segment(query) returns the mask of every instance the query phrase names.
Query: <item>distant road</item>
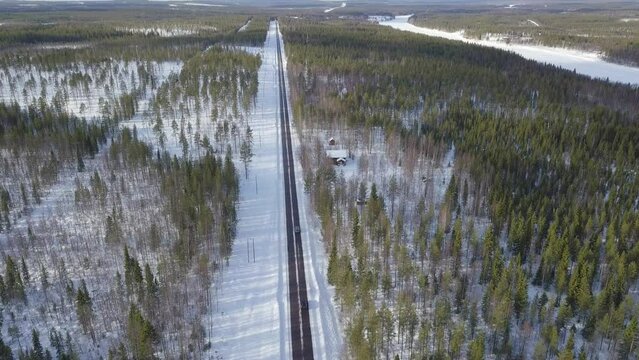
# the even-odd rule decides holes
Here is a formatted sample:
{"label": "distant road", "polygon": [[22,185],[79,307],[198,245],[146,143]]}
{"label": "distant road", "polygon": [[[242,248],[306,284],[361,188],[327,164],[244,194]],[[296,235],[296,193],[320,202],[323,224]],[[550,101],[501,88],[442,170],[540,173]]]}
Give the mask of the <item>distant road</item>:
{"label": "distant road", "polygon": [[280,124],[282,140],[283,165],[284,175],[286,215],[288,266],[290,317],[292,352],[292,359],[313,359],[313,348],[308,306],[307,292],[301,236],[300,225],[293,156],[285,78],[279,28],[279,23],[277,23],[277,42],[278,76],[280,104]]}

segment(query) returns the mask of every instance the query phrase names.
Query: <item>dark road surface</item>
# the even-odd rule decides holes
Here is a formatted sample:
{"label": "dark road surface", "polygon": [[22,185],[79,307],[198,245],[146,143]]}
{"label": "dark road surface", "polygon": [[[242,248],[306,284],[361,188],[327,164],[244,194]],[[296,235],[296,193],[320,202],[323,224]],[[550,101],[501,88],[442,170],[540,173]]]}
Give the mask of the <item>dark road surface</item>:
{"label": "dark road surface", "polygon": [[280,37],[278,22],[277,31],[278,79],[280,95],[280,119],[282,142],[286,213],[289,294],[292,355],[292,359],[313,359],[313,348],[308,307],[307,292],[301,235],[295,177],[293,152],[292,147],[289,116]]}

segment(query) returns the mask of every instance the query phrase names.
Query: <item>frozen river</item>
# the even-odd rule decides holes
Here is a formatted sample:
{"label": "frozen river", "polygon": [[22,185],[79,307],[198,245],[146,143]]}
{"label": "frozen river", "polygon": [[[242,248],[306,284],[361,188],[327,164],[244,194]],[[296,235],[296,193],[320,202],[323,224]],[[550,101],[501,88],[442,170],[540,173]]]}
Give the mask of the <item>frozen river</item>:
{"label": "frozen river", "polygon": [[625,83],[637,86],[639,82],[639,68],[611,63],[606,61],[598,54],[569,49],[533,45],[511,44],[495,40],[481,40],[465,38],[462,32],[448,32],[435,29],[420,27],[411,24],[407,21],[412,15],[396,16],[395,20],[381,21],[379,24],[400,30],[453,40],[461,41],[472,44],[491,47],[513,52],[527,59],[554,65],[595,78],[607,79],[614,82]]}

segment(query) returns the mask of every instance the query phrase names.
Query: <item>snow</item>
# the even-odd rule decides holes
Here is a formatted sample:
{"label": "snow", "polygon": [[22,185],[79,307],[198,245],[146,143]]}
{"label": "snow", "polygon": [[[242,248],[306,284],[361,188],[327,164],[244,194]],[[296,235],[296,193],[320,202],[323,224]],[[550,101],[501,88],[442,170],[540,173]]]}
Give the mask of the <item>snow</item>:
{"label": "snow", "polygon": [[[254,133],[254,154],[247,179],[242,174],[237,233],[233,252],[226,267],[215,282],[217,289],[216,310],[211,316],[212,332],[212,345],[217,357],[225,359],[286,359],[291,357],[290,327],[288,295],[287,255],[282,161],[279,130],[276,49],[276,31],[275,22],[271,22],[262,54],[262,63],[259,73],[259,85],[256,112],[249,117],[248,121]],[[332,301],[333,293],[328,287],[325,272],[327,261],[316,222],[303,191],[298,191],[310,315],[314,346],[314,354],[317,359],[337,359],[341,346],[341,336],[338,318]],[[297,178],[298,188],[303,189],[301,179]],[[301,168],[296,161],[297,174],[301,174]],[[299,143],[295,142],[294,147],[299,147]]]}
{"label": "snow", "polygon": [[408,19],[413,15],[398,16],[392,20],[380,22],[379,24],[400,30],[458,41],[483,46],[491,47],[515,53],[527,59],[553,65],[595,78],[606,79],[610,81],[635,85],[639,85],[639,68],[611,63],[604,60],[601,54],[570,49],[533,45],[513,44],[492,40],[481,40],[464,38],[463,32],[450,32],[429,28],[419,27],[408,23]]}
{"label": "snow", "polygon": [[339,7],[335,7],[324,10],[325,14],[326,13],[332,12],[332,11],[337,9],[346,7],[346,2],[342,2],[342,3]]}
{"label": "snow", "polygon": [[174,27],[172,28],[165,28],[159,27],[151,28],[147,27],[143,28],[116,28],[117,31],[127,32],[133,34],[154,35],[161,37],[176,37],[194,35],[198,34],[202,30],[209,30],[214,31],[218,30],[214,27],[208,26],[201,26],[203,27],[185,28]]}
{"label": "snow", "polygon": [[193,6],[212,7],[226,7],[226,5],[217,4],[201,3],[191,2],[187,2],[183,4],[189,6]]}
{"label": "snow", "polygon": [[540,27],[539,23],[536,22],[530,19],[528,19],[526,20],[537,27]]}
{"label": "snow", "polygon": [[348,158],[349,155],[348,150],[344,149],[330,149],[325,151],[328,157],[333,158]]}
{"label": "snow", "polygon": [[[79,117],[85,117],[88,121],[102,117],[105,103],[114,104],[118,97],[134,89],[141,81],[142,76],[138,72],[138,67],[142,62],[110,60],[99,64],[89,64],[85,63],[71,64],[66,68],[53,71],[43,70],[29,65],[0,68],[0,102],[10,103],[14,101],[18,102],[20,106],[25,107],[43,94],[47,94],[46,98],[47,102],[52,102],[53,97],[58,95],[66,99],[65,103],[66,111]],[[178,74],[183,64],[178,61],[157,62],[153,61],[146,64],[145,69],[153,76],[155,83],[160,84],[166,80],[172,72]],[[143,110],[154,93],[155,87],[148,83],[147,88],[141,89],[145,95],[139,101],[138,108]],[[82,82],[73,85],[69,82],[73,73],[91,79],[85,88]],[[136,84],[131,80],[132,74]]]}
{"label": "snow", "polygon": [[239,32],[243,32],[247,30],[252,20],[253,19],[249,19],[238,31]]}

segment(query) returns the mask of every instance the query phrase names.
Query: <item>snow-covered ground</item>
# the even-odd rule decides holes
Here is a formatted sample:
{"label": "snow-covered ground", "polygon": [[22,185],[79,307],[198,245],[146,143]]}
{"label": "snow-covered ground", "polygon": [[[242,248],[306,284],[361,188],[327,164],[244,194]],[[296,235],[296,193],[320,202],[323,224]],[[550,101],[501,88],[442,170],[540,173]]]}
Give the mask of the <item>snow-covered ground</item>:
{"label": "snow-covered ground", "polygon": [[393,20],[379,22],[380,25],[388,26],[400,30],[469,43],[478,45],[491,47],[513,52],[527,59],[554,65],[569,70],[595,78],[607,79],[613,82],[625,83],[633,85],[639,85],[639,68],[611,63],[604,60],[601,54],[570,49],[531,45],[513,44],[492,40],[481,40],[465,38],[463,32],[450,32],[429,28],[419,27],[409,23],[409,19],[412,15],[396,16]]}
{"label": "snow-covered ground", "polygon": [[239,32],[243,32],[247,30],[252,20],[253,19],[249,19],[238,31]]}
{"label": "snow-covered ground", "polygon": [[540,24],[535,21],[534,21],[530,19],[527,20],[527,21],[537,27],[540,27]]}
{"label": "snow-covered ground", "polygon": [[342,2],[340,6],[331,8],[324,10],[325,14],[326,13],[332,12],[332,11],[337,9],[346,7],[346,2]]}
{"label": "snow-covered ground", "polygon": [[[156,90],[156,84],[161,84],[168,78],[171,73],[179,74],[182,65],[181,61],[150,62],[144,63],[140,62],[112,60],[97,64],[88,64],[82,63],[72,64],[67,68],[63,68],[52,71],[38,69],[33,65],[11,66],[0,69],[0,102],[11,103],[15,101],[22,107],[26,107],[41,96],[50,104],[55,97],[63,100],[64,110],[71,114],[91,120],[97,118],[101,118],[105,109],[109,110],[108,104],[114,104],[120,96],[136,89],[142,92],[138,105],[139,109],[145,110],[148,102]],[[150,77],[145,81],[144,76],[148,73]],[[140,86],[144,82],[145,86]]]}
{"label": "snow-covered ground", "polygon": [[[228,264],[215,283],[217,288],[216,309],[211,317],[212,329],[212,345],[216,358],[229,359],[286,359],[291,357],[290,328],[288,297],[287,255],[283,180],[280,137],[279,133],[276,44],[276,26],[271,22],[262,54],[262,63],[259,73],[258,100],[255,113],[250,116],[248,120],[254,134],[254,154],[247,179],[242,176],[237,235],[232,255],[228,260]],[[315,359],[338,359],[341,348],[341,331],[333,303],[333,291],[328,286],[326,279],[326,257],[314,216],[304,193],[299,191],[299,202],[310,313]],[[302,174],[300,165],[296,160],[297,173]],[[303,189],[302,180],[298,178],[298,188]]]}

